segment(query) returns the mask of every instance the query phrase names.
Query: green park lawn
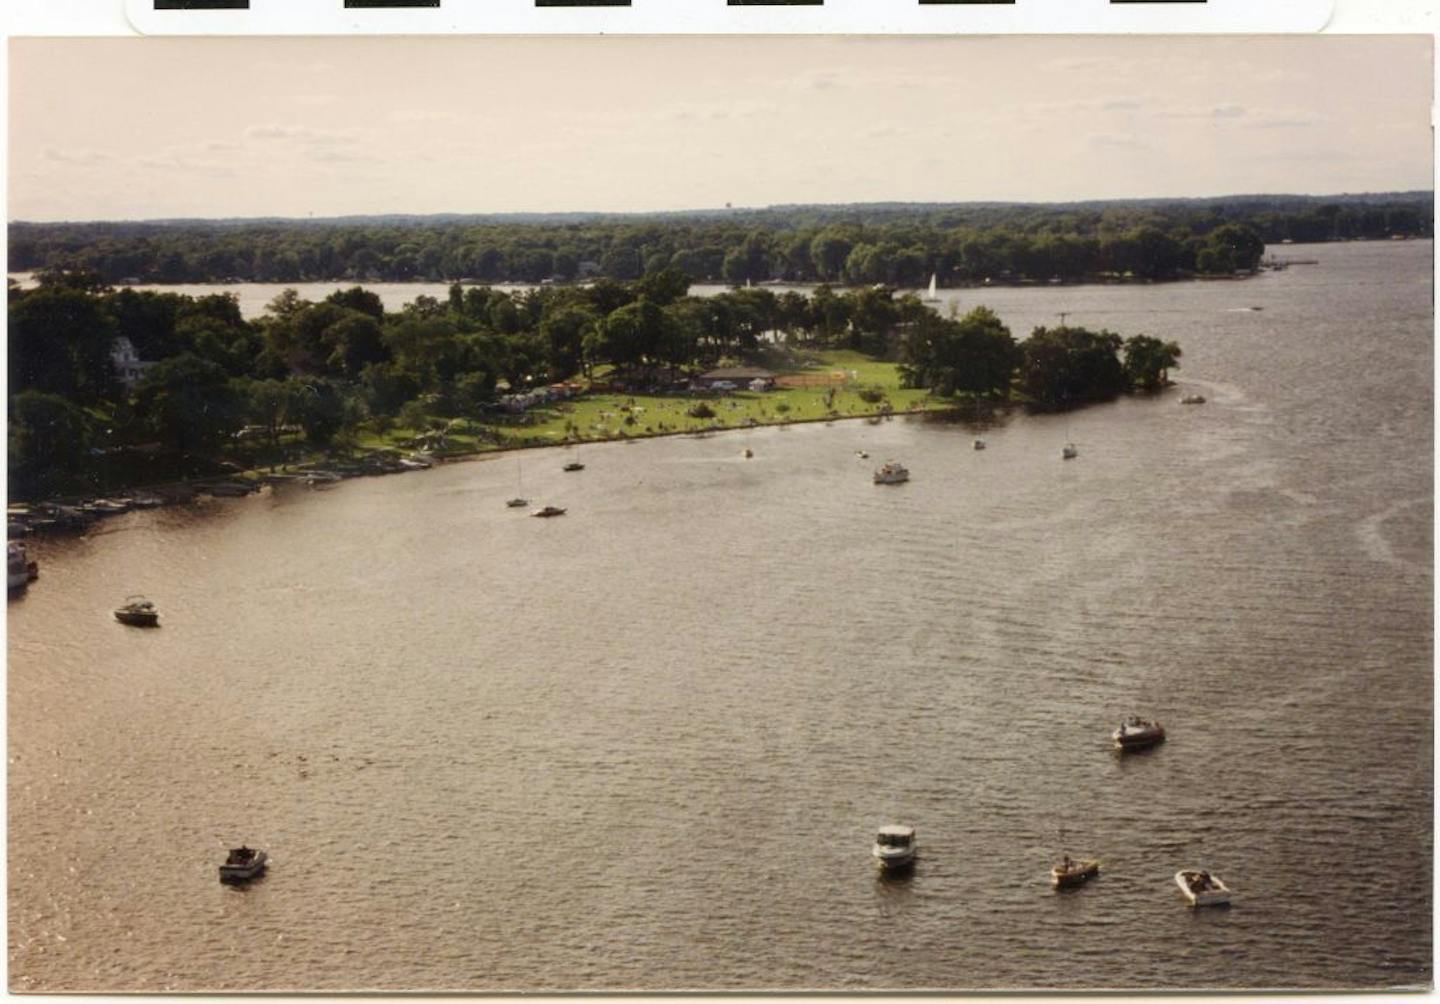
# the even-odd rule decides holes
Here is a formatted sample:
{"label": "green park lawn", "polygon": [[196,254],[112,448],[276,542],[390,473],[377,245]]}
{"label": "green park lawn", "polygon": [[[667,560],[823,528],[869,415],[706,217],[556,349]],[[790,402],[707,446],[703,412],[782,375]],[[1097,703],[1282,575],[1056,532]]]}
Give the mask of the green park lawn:
{"label": "green park lawn", "polygon": [[[611,440],[729,428],[866,416],[881,413],[887,407],[896,412],[947,407],[923,389],[901,389],[897,365],[847,350],[835,350],[809,354],[805,368],[789,371],[819,375],[844,373],[844,383],[833,383],[833,399],[827,386],[780,388],[765,392],[738,391],[725,395],[652,396],[613,394],[587,394],[574,400],[499,419],[454,421],[446,436],[447,452],[470,452],[575,442]],[[414,430],[396,427],[383,435],[365,435],[357,445],[366,448],[395,447],[417,435]],[[714,417],[693,417],[686,413],[703,400],[714,411]],[[861,398],[861,390],[880,391],[884,398],[872,403]]]}

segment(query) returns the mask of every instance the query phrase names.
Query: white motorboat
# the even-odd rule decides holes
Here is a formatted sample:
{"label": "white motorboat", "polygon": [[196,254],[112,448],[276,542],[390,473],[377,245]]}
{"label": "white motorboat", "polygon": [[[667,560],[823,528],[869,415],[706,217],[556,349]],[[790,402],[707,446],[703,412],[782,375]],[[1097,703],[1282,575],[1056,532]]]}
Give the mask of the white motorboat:
{"label": "white motorboat", "polygon": [[1219,878],[1204,870],[1181,870],[1175,874],[1176,884],[1192,907],[1228,905],[1230,900],[1230,890]]}
{"label": "white motorboat", "polygon": [[267,855],[265,851],[242,846],[229,851],[226,861],[219,866],[220,880],[224,882],[240,882],[256,877],[265,870],[267,863]]}
{"label": "white motorboat", "polygon": [[1062,459],[1067,460],[1076,458],[1078,455],[1078,450],[1073,443],[1068,443],[1062,447]]}
{"label": "white motorboat", "polygon": [[1117,748],[1126,751],[1150,748],[1164,741],[1167,736],[1163,727],[1159,722],[1150,722],[1133,715],[1111,734]]}
{"label": "white motorboat", "polygon": [[1058,889],[1078,886],[1099,874],[1099,860],[1087,859],[1073,859],[1067,853],[1051,870],[1051,885]]}
{"label": "white motorboat", "polygon": [[901,825],[886,825],[879,828],[871,853],[877,864],[882,870],[894,871],[910,867],[914,864],[917,851],[915,831],[913,827]]}
{"label": "white motorboat", "polygon": [[28,553],[24,544],[17,542],[7,542],[7,590],[11,592],[25,589],[31,581],[38,577],[38,563],[28,557]]}
{"label": "white motorboat", "polygon": [[861,450],[855,452],[858,459],[868,459],[869,455],[867,451]]}
{"label": "white motorboat", "polygon": [[892,461],[884,464],[874,472],[873,480],[875,484],[896,484],[905,482],[909,480],[909,472],[902,464]]}

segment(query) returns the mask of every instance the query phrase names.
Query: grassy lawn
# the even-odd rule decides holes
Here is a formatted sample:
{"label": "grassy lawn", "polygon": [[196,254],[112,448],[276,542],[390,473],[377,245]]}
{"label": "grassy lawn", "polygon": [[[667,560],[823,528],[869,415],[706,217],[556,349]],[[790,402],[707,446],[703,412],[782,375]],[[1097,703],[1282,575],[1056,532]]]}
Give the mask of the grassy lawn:
{"label": "grassy lawn", "polygon": [[[741,391],[722,396],[708,395],[663,396],[595,394],[517,415],[481,422],[461,419],[453,422],[447,434],[447,452],[470,452],[588,441],[598,441],[791,422],[858,417],[880,413],[887,406],[897,412],[948,407],[947,403],[931,398],[924,389],[901,389],[897,365],[847,350],[808,353],[799,372],[821,377],[843,373],[843,381],[823,386],[780,388],[766,392]],[[401,443],[417,436],[417,430],[395,427],[382,436],[367,432],[356,445],[364,449],[399,448]],[[695,417],[686,413],[702,401],[715,411],[714,417]],[[866,388],[878,390],[885,396],[877,402],[866,402],[859,393]]]}

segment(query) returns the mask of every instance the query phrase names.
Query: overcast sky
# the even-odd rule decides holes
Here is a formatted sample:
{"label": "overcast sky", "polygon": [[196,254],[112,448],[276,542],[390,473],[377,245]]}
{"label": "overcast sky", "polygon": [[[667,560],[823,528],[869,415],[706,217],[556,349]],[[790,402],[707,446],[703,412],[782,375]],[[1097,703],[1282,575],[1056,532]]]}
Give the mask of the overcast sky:
{"label": "overcast sky", "polygon": [[34,220],[585,210],[628,211],[866,201],[1058,200],[1277,192],[1314,194],[1432,188],[1431,41],[1423,36],[1182,38],[1170,37],[813,38],[792,36],[667,38],[17,39],[10,41],[9,219]]}

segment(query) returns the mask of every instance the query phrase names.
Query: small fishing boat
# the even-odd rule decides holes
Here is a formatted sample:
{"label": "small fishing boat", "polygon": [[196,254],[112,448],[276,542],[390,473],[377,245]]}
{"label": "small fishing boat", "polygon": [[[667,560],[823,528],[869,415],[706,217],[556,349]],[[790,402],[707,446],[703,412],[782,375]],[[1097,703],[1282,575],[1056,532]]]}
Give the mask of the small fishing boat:
{"label": "small fishing boat", "polygon": [[1078,455],[1078,450],[1074,444],[1070,443],[1063,446],[1062,451],[1062,459],[1067,460],[1076,458]]}
{"label": "small fishing boat", "polygon": [[582,463],[573,461],[564,465],[563,470],[567,472],[571,472],[583,470],[585,465]]}
{"label": "small fishing boat", "polygon": [[1206,399],[1203,395],[1195,394],[1182,396],[1178,402],[1185,405],[1196,405],[1206,403]]}
{"label": "small fishing boat", "polygon": [[1219,878],[1204,870],[1181,870],[1175,874],[1176,884],[1192,907],[1229,905],[1230,890]]}
{"label": "small fishing boat", "polygon": [[892,461],[884,464],[874,472],[873,478],[874,484],[899,484],[909,480],[909,472],[903,465],[897,462]]}
{"label": "small fishing boat", "polygon": [[1099,871],[1099,861],[1086,859],[1076,860],[1067,854],[1051,868],[1051,885],[1058,889],[1075,887],[1098,875]]}
{"label": "small fishing boat", "polygon": [[158,612],[153,603],[138,595],[128,596],[125,603],[114,611],[115,618],[122,623],[130,626],[145,627],[158,627]]}
{"label": "small fishing boat", "polygon": [[1167,736],[1163,727],[1159,722],[1150,722],[1133,715],[1118,728],[1112,732],[1112,738],[1117,748],[1124,751],[1138,750],[1152,747],[1164,741]]}
{"label": "small fishing boat", "polygon": [[508,500],[507,499],[506,506],[512,508],[519,508],[528,506],[530,504],[528,499],[521,497],[516,497]]}
{"label": "small fishing boat", "polygon": [[901,825],[886,825],[879,828],[871,853],[877,864],[884,871],[896,871],[913,866],[916,857],[917,849],[914,827]]}
{"label": "small fishing boat", "polygon": [[987,445],[986,441],[982,438],[977,437],[974,440],[972,445],[974,450],[982,450],[986,449]]}
{"label": "small fishing boat", "polygon": [[858,459],[868,459],[869,455],[867,451],[861,450],[855,452]]}
{"label": "small fishing boat", "polygon": [[743,457],[748,459],[753,457],[753,453],[752,449],[747,447],[743,451]]}
{"label": "small fishing boat", "polygon": [[267,863],[267,855],[265,851],[242,846],[238,848],[230,849],[226,861],[219,866],[219,874],[221,882],[242,882],[258,876],[265,870]]}
{"label": "small fishing boat", "polygon": [[536,510],[531,513],[532,517],[545,518],[559,516],[565,514],[567,510],[564,508],[548,505]]}

